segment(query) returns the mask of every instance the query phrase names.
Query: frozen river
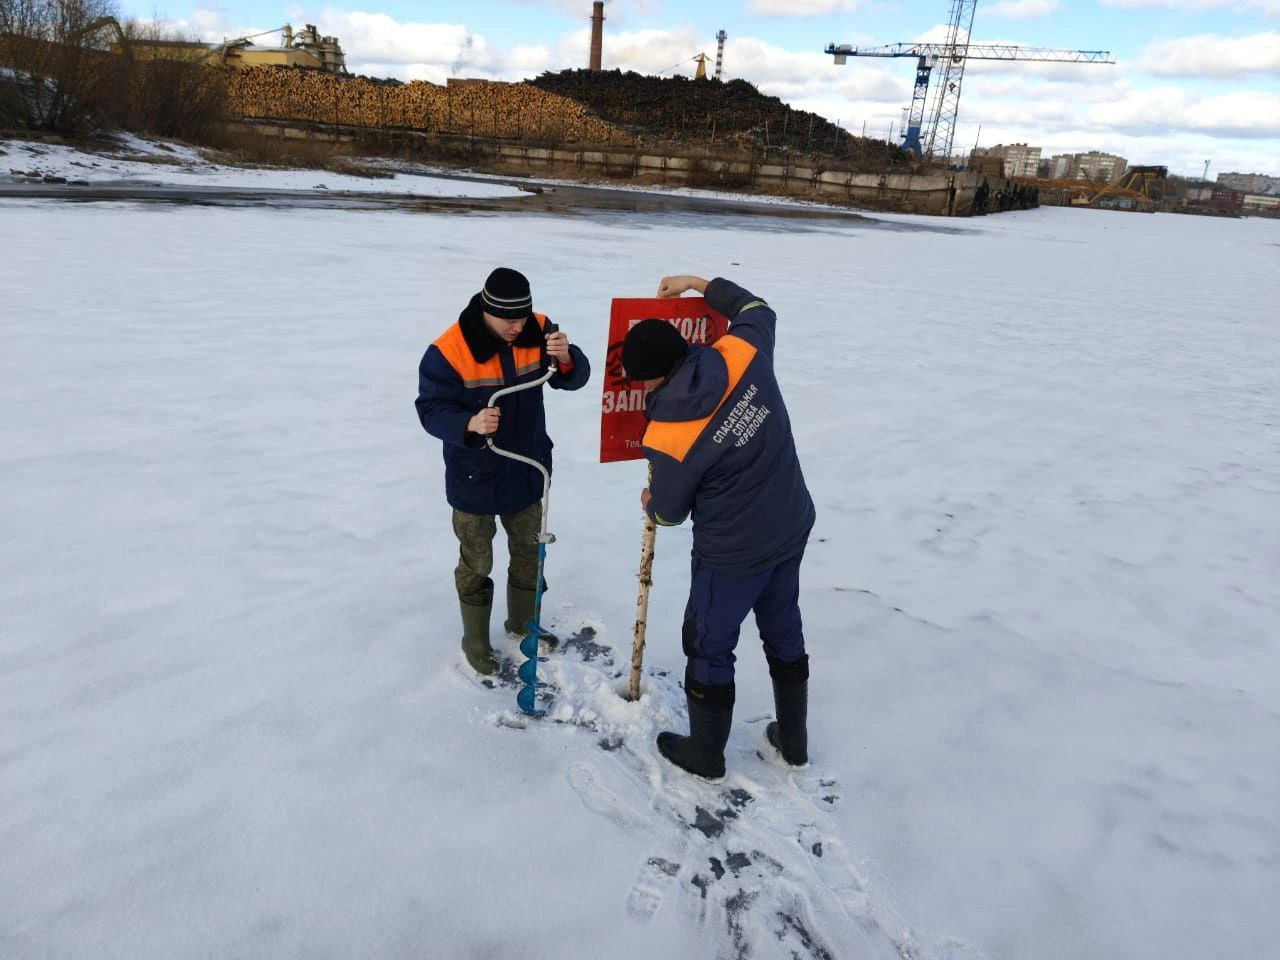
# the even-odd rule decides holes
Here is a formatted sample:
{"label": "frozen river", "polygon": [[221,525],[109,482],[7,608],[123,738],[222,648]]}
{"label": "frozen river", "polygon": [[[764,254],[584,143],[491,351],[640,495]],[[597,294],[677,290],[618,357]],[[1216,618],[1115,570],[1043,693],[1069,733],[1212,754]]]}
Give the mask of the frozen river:
{"label": "frozen river", "polygon": [[[1280,580],[1280,223],[1046,209],[964,222],[888,217],[846,222],[618,210],[586,216],[6,202],[0,216],[0,958],[686,956],[1187,960],[1271,956],[1280,940]],[[630,653],[643,467],[597,464],[599,384],[547,399],[556,452],[547,609],[560,632],[579,638],[545,666],[557,698],[548,722],[521,724],[509,689],[476,686],[460,667],[452,540],[438,442],[422,433],[413,411],[418,359],[497,264],[528,274],[535,301],[602,367],[610,298],[650,295],[666,272],[729,276],[769,301],[779,315],[778,371],[819,515],[804,567],[802,600],[812,661],[810,769],[790,774],[757,754],[772,700],[753,629],[744,630],[727,782],[695,785],[658,760],[652,735],[683,720],[679,623],[688,575],[688,528],[660,531],[642,702],[627,705],[614,692]],[[701,808],[724,830],[692,829]]]}

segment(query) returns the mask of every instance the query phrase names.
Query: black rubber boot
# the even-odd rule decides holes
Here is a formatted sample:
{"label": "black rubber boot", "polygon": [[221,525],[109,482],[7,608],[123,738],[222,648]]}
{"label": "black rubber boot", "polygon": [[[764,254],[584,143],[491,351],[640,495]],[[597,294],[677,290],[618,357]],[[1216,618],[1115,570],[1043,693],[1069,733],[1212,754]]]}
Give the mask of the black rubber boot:
{"label": "black rubber boot", "polygon": [[797,661],[787,662],[768,658],[774,694],[777,721],[767,724],[766,735],[768,741],[777,749],[788,764],[795,766],[802,766],[808,763],[807,744],[807,706],[808,658],[806,654]]}
{"label": "black rubber boot", "polygon": [[690,736],[680,736],[672,732],[661,732],[656,739],[659,752],[669,761],[687,772],[709,779],[719,779],[725,775],[724,749],[730,733],[735,693],[734,686],[717,687],[692,684],[686,680],[686,695],[690,725]]}
{"label": "black rubber boot", "polygon": [[[513,637],[524,638],[528,624],[533,614],[535,602],[535,590],[515,586],[508,581],[507,590],[507,605],[508,615],[504,625],[506,632]],[[545,630],[540,637],[540,644],[544,650],[553,650],[559,645],[559,638]]]}
{"label": "black rubber boot", "polygon": [[462,639],[462,649],[469,664],[478,674],[487,676],[496,672],[498,666],[493,657],[489,642],[489,628],[493,599],[493,585],[491,580],[486,580],[484,587],[476,593],[459,597],[464,633]]}

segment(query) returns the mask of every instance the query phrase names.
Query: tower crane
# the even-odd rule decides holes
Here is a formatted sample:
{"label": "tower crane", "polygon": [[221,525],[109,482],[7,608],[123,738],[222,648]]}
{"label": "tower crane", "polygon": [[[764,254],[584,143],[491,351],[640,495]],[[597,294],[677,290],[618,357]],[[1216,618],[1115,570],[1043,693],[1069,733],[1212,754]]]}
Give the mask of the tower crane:
{"label": "tower crane", "polygon": [[[903,149],[917,156],[950,158],[965,65],[968,60],[1016,60],[1046,62],[1115,64],[1109,52],[1026,47],[1002,44],[973,44],[969,42],[976,0],[953,0],[946,40],[940,43],[906,43],[860,48],[848,45],[829,44],[824,52],[834,57],[835,64],[843,65],[849,57],[913,57],[917,59],[916,79],[903,137]],[[936,67],[942,70],[941,83],[936,85],[932,99],[929,95],[931,77]]]}

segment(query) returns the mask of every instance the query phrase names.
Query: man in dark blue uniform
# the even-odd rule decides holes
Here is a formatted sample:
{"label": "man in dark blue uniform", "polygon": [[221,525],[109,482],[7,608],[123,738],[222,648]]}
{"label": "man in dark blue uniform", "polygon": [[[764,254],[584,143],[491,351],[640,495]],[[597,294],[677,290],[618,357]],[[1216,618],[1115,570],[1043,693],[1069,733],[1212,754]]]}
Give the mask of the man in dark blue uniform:
{"label": "man in dark blue uniform", "polygon": [[547,330],[547,317],[533,311],[528,279],[514,269],[496,268],[456,321],[427,350],[419,366],[418,416],[425,430],[443,441],[447,499],[453,510],[453,526],[461,550],[455,576],[463,623],[462,649],[471,668],[486,676],[497,670],[488,638],[494,588],[490,576],[497,515],[506,529],[510,559],[507,581],[507,632],[521,634],[533,611],[537,573],[537,535],[541,525],[542,477],[535,469],[492,453],[485,441],[491,435],[498,447],[534,459],[551,470],[553,445],[546,430],[542,388],[530,389],[504,397],[501,408],[485,406],[490,396],[501,388],[540,378],[553,360],[558,368],[547,383],[554,389],[577,390],[587,383],[591,369],[585,355],[558,330]]}
{"label": "man in dark blue uniform", "polygon": [[694,523],[690,593],[684,617],[685,686],[690,723],[690,736],[661,732],[656,743],[664,758],[692,773],[709,778],[724,776],[724,754],[735,700],[734,653],[743,619],[753,610],[771,674],[777,719],[765,730],[768,739],[790,765],[807,764],[807,685],[809,669],[798,602],[800,564],[816,514],[798,461],[789,419],[773,370],[776,317],[767,304],[728,280],[675,275],[661,280],[658,297],[677,297],[689,289],[705,295],[708,305],[731,320],[727,334],[710,347],[690,346],[667,320],[644,320],[628,331],[621,361],[627,376],[651,389],[644,408],[649,421],[642,448],[653,469],[651,487],[641,492],[642,507],[658,525],[677,525],[691,515]]}

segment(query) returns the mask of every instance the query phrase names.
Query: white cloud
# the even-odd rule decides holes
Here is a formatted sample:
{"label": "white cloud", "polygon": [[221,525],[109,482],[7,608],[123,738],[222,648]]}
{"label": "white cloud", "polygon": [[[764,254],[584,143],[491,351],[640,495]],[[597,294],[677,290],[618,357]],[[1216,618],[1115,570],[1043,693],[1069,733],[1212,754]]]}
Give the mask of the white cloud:
{"label": "white cloud", "polygon": [[[627,32],[606,32],[603,39],[602,65],[606,68],[658,73],[682,73],[691,77],[695,68],[691,58],[703,51],[713,56],[715,50],[715,40],[700,39],[694,28],[687,27],[674,30],[651,29]],[[569,67],[587,65],[589,32],[584,31],[581,36],[581,54]]]}
{"label": "white cloud", "polygon": [[1130,9],[1163,9],[1186,12],[1200,12],[1223,9],[1242,14],[1258,12],[1270,17],[1280,16],[1280,0],[1101,0],[1102,5]]}
{"label": "white cloud", "polygon": [[1058,0],[1002,0],[983,8],[984,17],[989,16],[998,18],[1015,19],[1031,19],[1047,16],[1057,11],[1059,5]]}
{"label": "white cloud", "polygon": [[270,44],[279,42],[281,38],[270,36],[279,25],[274,28],[263,25],[251,25],[235,24],[219,11],[204,9],[195,9],[189,19],[183,19],[168,21],[161,19],[139,18],[141,22],[158,24],[185,37],[191,37],[201,41],[213,43],[241,37],[254,36],[258,38],[258,42]]}
{"label": "white cloud", "polygon": [[[654,7],[652,0],[607,0],[605,7],[606,20],[615,25],[624,25],[631,21],[633,15],[649,13]],[[512,0],[518,4],[524,6],[549,6],[574,19],[588,21],[591,16],[591,0]]]}
{"label": "white cloud", "polygon": [[324,32],[338,36],[348,57],[390,63],[454,63],[485,60],[488,50],[484,38],[474,34],[463,24],[401,23],[386,15],[355,12],[346,14],[329,14],[324,25]]}
{"label": "white cloud", "polygon": [[1177,86],[1133,91],[1122,100],[1093,104],[1086,113],[1087,118],[1102,127],[1133,134],[1163,134],[1179,132],[1198,132],[1212,135],[1245,139],[1267,139],[1280,136],[1280,94],[1243,90],[1215,96],[1195,96]]}
{"label": "white cloud", "polygon": [[774,17],[814,17],[857,10],[863,4],[863,0],[750,0],[747,10],[751,13],[759,16]]}
{"label": "white cloud", "polygon": [[1140,58],[1141,66],[1151,74],[1170,77],[1230,77],[1259,73],[1280,76],[1280,31],[1237,37],[1202,35],[1152,43],[1143,52]]}

